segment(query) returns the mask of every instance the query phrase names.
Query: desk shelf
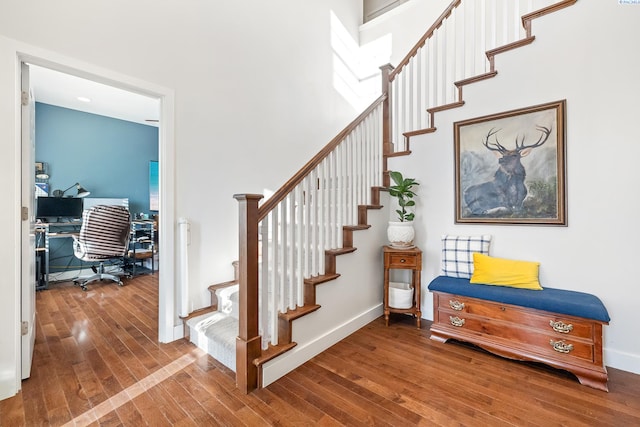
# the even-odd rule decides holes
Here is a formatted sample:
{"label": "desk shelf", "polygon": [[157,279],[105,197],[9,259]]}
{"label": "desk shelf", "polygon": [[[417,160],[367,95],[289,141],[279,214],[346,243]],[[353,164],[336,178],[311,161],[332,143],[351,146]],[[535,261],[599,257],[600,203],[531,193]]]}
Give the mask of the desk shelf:
{"label": "desk shelf", "polygon": [[[125,256],[125,268],[131,276],[135,276],[143,274],[153,274],[155,271],[155,254],[156,250],[155,243],[155,223],[151,220],[134,220],[131,223],[129,248]],[[146,260],[150,260],[151,268],[145,267]]]}
{"label": "desk shelf", "polygon": [[53,222],[49,223],[36,223],[34,229],[35,243],[36,277],[35,290],[43,290],[49,287],[51,243],[51,239],[72,239],[74,235],[77,236],[81,227],[81,223],[77,222]]}

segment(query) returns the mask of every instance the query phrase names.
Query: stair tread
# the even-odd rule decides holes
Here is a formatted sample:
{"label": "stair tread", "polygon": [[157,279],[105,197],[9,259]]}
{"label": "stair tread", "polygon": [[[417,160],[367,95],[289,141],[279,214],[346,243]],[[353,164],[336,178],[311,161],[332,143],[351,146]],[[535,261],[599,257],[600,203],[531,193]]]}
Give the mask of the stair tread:
{"label": "stair tread", "polygon": [[472,77],[457,81],[453,84],[457,87],[459,87],[477,82],[487,79],[495,77],[498,73],[496,70],[477,75]]}
{"label": "stair tread", "polygon": [[464,101],[459,101],[451,103],[442,105],[426,109],[429,113],[433,113],[446,110],[460,107],[464,105]]}
{"label": "stair tread", "polygon": [[180,319],[184,320],[182,321],[184,322],[188,322],[192,320],[193,319],[209,315],[212,313],[218,311],[216,310],[218,309],[211,306],[207,306],[209,307],[204,307],[193,311],[186,316],[180,316]]}
{"label": "stair tread", "polygon": [[425,128],[411,131],[405,132],[402,134],[406,137],[410,137],[425,134],[432,133],[436,131],[438,129],[435,127],[428,127],[430,128]]}
{"label": "stair tread", "polygon": [[279,313],[279,316],[281,319],[291,321],[306,315],[319,309],[322,306],[315,304],[317,305],[306,305],[289,310],[285,313]]}
{"label": "stair tread", "polygon": [[233,280],[210,285],[208,288],[209,291],[214,291],[218,289],[235,285],[239,283],[238,280]]}
{"label": "stair tread", "polygon": [[326,250],[325,253],[331,255],[340,255],[349,253],[353,252],[357,250],[357,248],[353,247],[348,247],[346,248],[341,248]]}
{"label": "stair tread", "polygon": [[411,154],[411,151],[407,150],[408,151],[399,151],[391,153],[384,154],[385,157],[395,157],[406,156]]}
{"label": "stair tread", "polygon": [[345,229],[352,230],[365,230],[370,228],[372,226],[368,225],[351,225],[347,226],[344,226]]}
{"label": "stair tread", "polygon": [[527,45],[531,43],[535,40],[535,36],[531,36],[497,47],[486,52],[487,57],[491,57],[501,53]]}
{"label": "stair tread", "polygon": [[315,276],[313,277],[304,279],[304,282],[308,284],[315,284],[315,285],[327,282],[336,279],[341,276],[339,275],[341,274],[327,274],[323,275]]}
{"label": "stair tread", "polygon": [[192,318],[187,323],[192,332],[190,335],[190,341],[230,369],[236,372],[236,339],[239,333],[239,320],[221,311],[217,311]]}
{"label": "stair tread", "polygon": [[295,347],[298,343],[292,342],[291,343],[276,345],[270,345],[268,349],[262,351],[261,357],[254,359],[253,363],[255,366],[259,366],[269,361],[290,350]]}

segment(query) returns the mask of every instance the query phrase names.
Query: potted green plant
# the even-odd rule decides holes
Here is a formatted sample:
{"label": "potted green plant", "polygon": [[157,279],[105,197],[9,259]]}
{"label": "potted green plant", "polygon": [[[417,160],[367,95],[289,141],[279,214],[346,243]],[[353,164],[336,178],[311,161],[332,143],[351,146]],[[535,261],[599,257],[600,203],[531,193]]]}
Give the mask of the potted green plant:
{"label": "potted green plant", "polygon": [[392,247],[401,248],[408,248],[413,247],[413,242],[415,235],[415,231],[413,226],[413,222],[415,215],[412,208],[416,207],[414,199],[416,195],[414,188],[420,184],[413,178],[405,178],[399,171],[391,171],[389,175],[394,184],[388,187],[389,195],[396,199],[398,209],[396,209],[397,221],[389,221],[387,232],[387,236]]}

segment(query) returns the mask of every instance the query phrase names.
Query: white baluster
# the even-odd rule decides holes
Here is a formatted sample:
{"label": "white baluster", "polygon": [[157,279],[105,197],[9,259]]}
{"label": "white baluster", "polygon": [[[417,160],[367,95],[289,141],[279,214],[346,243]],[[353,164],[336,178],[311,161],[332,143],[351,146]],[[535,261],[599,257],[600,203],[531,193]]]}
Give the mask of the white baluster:
{"label": "white baluster", "polygon": [[[311,248],[312,243],[311,232],[311,227],[310,223],[311,219],[311,193],[310,189],[311,175],[304,178],[302,186],[303,188],[303,202],[304,207],[303,224],[304,228],[303,235],[303,267],[302,274],[303,278],[309,278],[311,275]],[[302,291],[300,295],[303,295]]]}
{"label": "white baluster", "polygon": [[326,178],[325,163],[323,160],[318,168],[319,188],[318,192],[319,196],[318,213],[318,229],[319,227],[318,242],[318,257],[320,269],[319,270],[320,274],[324,274],[325,270],[324,259],[324,252],[326,248],[326,219],[327,215],[326,184]]}
{"label": "white baluster", "polygon": [[295,287],[296,289],[295,276],[295,255],[296,251],[295,244],[296,240],[295,213],[296,209],[295,200],[295,192],[291,192],[288,197],[287,234],[287,296],[287,305],[288,309],[296,309]]}
{"label": "white baluster", "polygon": [[344,179],[342,151],[344,146],[344,139],[336,148],[335,153],[336,159],[336,184],[335,188],[336,196],[336,211],[337,215],[336,220],[336,227],[338,231],[337,247],[342,248],[343,246],[342,231],[341,233],[342,228],[345,223],[344,215],[343,192]]}
{"label": "white baluster", "polygon": [[330,189],[331,199],[330,203],[331,217],[330,225],[331,229],[331,240],[330,247],[333,249],[339,246],[338,239],[339,241],[339,232],[337,228],[338,221],[337,180],[337,164],[336,153],[334,149],[329,156],[331,184]]}
{"label": "white baluster", "polygon": [[295,248],[295,270],[294,293],[295,297],[293,302],[294,308],[304,304],[303,297],[303,283],[304,279],[303,274],[303,247],[306,243],[303,238],[304,231],[303,216],[304,204],[302,186],[303,188],[303,183],[295,187],[295,218],[295,235],[296,239]]}
{"label": "white baluster", "polygon": [[318,226],[319,220],[319,212],[320,196],[318,190],[318,169],[316,168],[310,173],[311,179],[310,185],[311,197],[310,224],[311,228],[311,245],[310,245],[312,254],[311,259],[311,276],[316,276],[320,274],[320,270],[318,250],[319,240],[319,230]]}
{"label": "white baluster", "polygon": [[269,310],[270,319],[271,343],[276,346],[278,340],[278,328],[279,290],[279,280],[280,274],[279,267],[279,263],[281,252],[279,238],[279,226],[280,218],[279,205],[276,205],[270,214],[271,228],[271,249],[272,259],[269,284],[270,297]]}

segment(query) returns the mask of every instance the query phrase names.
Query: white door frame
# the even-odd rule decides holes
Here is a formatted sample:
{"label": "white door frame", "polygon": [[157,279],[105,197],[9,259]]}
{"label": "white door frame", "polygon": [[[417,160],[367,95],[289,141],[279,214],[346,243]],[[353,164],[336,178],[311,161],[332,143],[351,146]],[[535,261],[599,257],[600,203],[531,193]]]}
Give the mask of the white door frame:
{"label": "white door frame", "polygon": [[[174,254],[175,242],[175,184],[174,95],[173,90],[66,57],[38,49],[38,52],[16,51],[17,64],[24,62],[48,68],[147,96],[159,98],[160,102],[159,145],[160,206],[159,233],[160,238],[159,247],[159,287],[158,340],[163,343],[170,342],[181,337],[175,335],[174,331],[178,329],[174,326],[175,312],[175,258]],[[22,141],[18,137],[16,143],[21,148]]]}
{"label": "white door frame", "polygon": [[21,379],[30,378],[35,339],[35,321],[36,317],[35,298],[36,289],[35,260],[35,202],[34,187],[35,183],[34,150],[35,152],[34,118],[35,106],[30,83],[29,66],[21,62],[21,92],[22,96],[21,127],[21,139],[22,143],[21,158],[21,199],[22,209],[27,211],[27,218],[22,218],[21,235],[21,288],[21,331],[22,335],[21,356]]}

